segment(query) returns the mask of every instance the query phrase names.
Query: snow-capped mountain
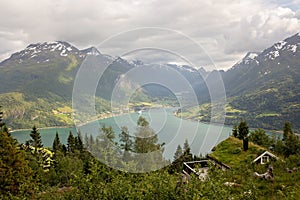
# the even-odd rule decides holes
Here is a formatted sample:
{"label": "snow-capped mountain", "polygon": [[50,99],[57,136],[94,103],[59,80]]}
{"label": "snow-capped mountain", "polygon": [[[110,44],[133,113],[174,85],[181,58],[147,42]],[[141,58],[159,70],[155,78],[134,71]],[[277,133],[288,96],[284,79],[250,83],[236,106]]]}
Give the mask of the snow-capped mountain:
{"label": "snow-capped mountain", "polygon": [[299,56],[300,48],[300,37],[299,32],[291,37],[288,38],[275,44],[271,47],[263,51],[261,56],[264,57],[264,60],[275,60],[279,58],[280,56],[284,56],[288,55],[289,56],[295,56],[298,54]]}
{"label": "snow-capped mountain", "polygon": [[[233,66],[231,69],[222,74],[226,90],[227,97],[229,97],[231,106],[238,110],[244,110],[246,114],[238,116],[247,119],[251,126],[271,128],[280,128],[285,121],[290,121],[295,127],[300,128],[300,124],[297,120],[300,116],[300,34],[296,34],[271,46],[260,53],[248,53],[242,61]],[[232,117],[227,123],[231,123],[235,118]]]}
{"label": "snow-capped mountain", "polygon": [[[281,65],[283,60],[284,61],[291,60],[300,56],[300,34],[298,33],[282,41],[280,41],[276,43],[270,47],[261,52],[250,52],[240,61],[232,67],[229,71],[239,70],[246,71],[244,70],[248,71],[251,68],[255,67],[255,66],[263,68],[270,65],[272,62],[272,66],[275,62],[276,65]],[[259,73],[262,74],[266,74],[263,72]],[[285,66],[288,67],[289,65]]]}
{"label": "snow-capped mountain", "polygon": [[260,61],[256,60],[256,59],[260,53],[256,52],[251,52],[247,53],[245,57],[235,65],[234,64],[233,68],[238,67],[242,65],[257,64],[258,66],[259,62]]}
{"label": "snow-capped mountain", "polygon": [[[252,113],[245,116],[251,125],[260,122],[267,123],[275,127],[283,120],[290,120],[294,125],[296,119],[300,118],[300,35],[297,34],[293,36],[275,44],[260,53],[254,52],[249,53],[239,62],[226,72],[220,70],[226,90],[226,94],[230,101],[230,104],[234,109],[248,111],[243,113]],[[115,83],[125,74],[131,69],[148,66],[141,61],[128,61],[119,57],[114,58],[108,55],[103,55],[94,47],[81,50],[66,42],[59,41],[55,42],[46,42],[28,45],[24,50],[15,53],[8,59],[0,63],[1,70],[0,71],[0,94],[9,94],[13,92],[18,92],[35,102],[35,99],[43,98],[51,101],[49,97],[57,99],[62,102],[68,101],[71,99],[74,80],[77,72],[84,59],[88,56],[94,56],[107,62],[109,67],[100,79],[96,95],[105,99],[110,99]],[[208,73],[203,68],[195,69],[187,65],[165,64],[159,65],[147,64],[152,67],[150,72],[137,78],[144,79],[153,77],[165,79],[165,81],[176,86],[170,72],[175,72],[188,81],[201,101],[209,101],[209,93],[206,84],[208,82],[213,83],[216,81],[214,73]],[[166,88],[148,85],[144,90],[145,94],[151,97],[162,97],[170,95],[170,91],[166,91]],[[267,116],[262,121],[260,116]],[[179,90],[174,92],[180,92],[180,87],[175,87]],[[265,124],[259,124],[262,128]]]}
{"label": "snow-capped mountain", "polygon": [[92,47],[82,50],[80,50],[74,46],[66,42],[62,41],[56,41],[54,42],[47,42],[32,44],[28,45],[25,49],[15,53],[11,55],[12,56],[1,63],[0,64],[1,65],[9,64],[7,65],[9,65],[13,63],[25,64],[25,65],[29,63],[32,64],[46,63],[52,61],[56,62],[55,61],[60,57],[67,57],[73,55],[77,57],[79,59],[84,59],[87,55],[98,56],[102,54],[94,47]]}
{"label": "snow-capped mountain", "polygon": [[[141,61],[128,61],[120,57],[113,57],[109,55],[101,54],[98,49],[92,47],[81,50],[67,42],[61,41],[57,41],[55,42],[45,42],[28,45],[25,49],[11,55],[11,57],[0,63],[0,67],[3,69],[0,74],[5,73],[0,81],[0,85],[6,85],[0,89],[0,93],[14,91],[28,91],[28,83],[32,84],[31,85],[30,93],[33,90],[42,94],[47,93],[47,89],[51,84],[51,92],[60,95],[64,95],[70,97],[72,90],[69,90],[72,86],[76,73],[84,59],[88,56],[96,56],[97,58],[106,62],[109,68],[107,72],[108,76],[103,76],[98,84],[104,86],[97,92],[102,98],[109,99],[115,84],[121,75],[136,67],[140,67],[146,65]],[[199,75],[198,70],[186,65],[174,65],[164,64],[152,68],[151,75],[160,76],[171,81],[172,77],[168,71],[171,68],[179,73],[188,80],[197,91],[203,83],[203,77]],[[148,91],[148,94],[152,96],[155,92]],[[163,96],[165,93],[163,92],[159,95]],[[145,75],[149,77],[150,73]],[[204,73],[202,69],[200,73]],[[18,82],[14,80],[19,80]]]}

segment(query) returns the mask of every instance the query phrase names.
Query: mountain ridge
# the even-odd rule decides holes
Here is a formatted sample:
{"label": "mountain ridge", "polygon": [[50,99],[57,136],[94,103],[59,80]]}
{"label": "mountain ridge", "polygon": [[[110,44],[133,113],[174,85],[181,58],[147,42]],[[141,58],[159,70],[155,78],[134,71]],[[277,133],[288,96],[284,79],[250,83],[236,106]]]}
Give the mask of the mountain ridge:
{"label": "mountain ridge", "polygon": [[[220,71],[226,91],[227,100],[226,109],[226,118],[225,123],[231,125],[239,123],[240,120],[244,119],[248,121],[251,127],[264,128],[271,130],[281,130],[285,121],[290,121],[297,130],[300,130],[300,125],[297,120],[300,116],[300,35],[297,33],[290,37],[273,45],[259,53],[247,53],[244,58],[227,71]],[[206,121],[210,121],[210,106],[204,103],[201,107],[188,110],[183,115],[191,119]],[[211,83],[214,79],[214,76],[209,76]]]}
{"label": "mountain ridge", "polygon": [[[300,125],[296,120],[300,115],[300,63],[300,35],[298,33],[267,48],[261,52],[248,52],[244,58],[227,71],[217,71],[209,73],[202,68],[196,69],[186,65],[167,64],[163,65],[147,64],[152,67],[151,73],[167,78],[168,70],[175,70],[188,81],[195,91],[200,104],[209,102],[210,98],[206,82],[214,83],[215,79],[214,73],[221,73],[226,91],[228,112],[227,113],[226,124],[233,124],[242,118],[249,119],[249,124],[254,127],[273,128],[279,129],[284,120],[291,121],[299,129]],[[114,58],[108,55],[103,55],[95,46],[80,50],[67,42],[57,41],[55,42],[46,42],[28,45],[25,49],[15,53],[9,58],[0,63],[1,71],[0,90],[1,94],[16,92],[24,94],[24,100],[28,99],[35,102],[39,99],[46,101],[48,96],[53,97],[51,101],[57,99],[61,107],[67,106],[62,101],[66,101],[69,107],[71,98],[74,79],[80,65],[87,56],[95,56],[107,60],[110,64],[106,71],[106,75],[101,77],[97,91],[97,96],[102,98],[98,101],[109,101],[115,84],[120,80],[121,75],[126,73],[132,69],[147,66],[141,61],[128,61],[120,57]],[[168,96],[173,96],[169,91],[149,85],[143,88],[146,95],[137,95],[143,99]],[[196,119],[206,114],[198,113],[190,118]],[[20,100],[20,94],[14,96],[17,105]],[[131,82],[130,84],[122,84],[131,88],[135,83]],[[241,111],[232,113],[230,110]],[[123,92],[128,91],[125,87]],[[165,68],[161,72],[160,68]]]}

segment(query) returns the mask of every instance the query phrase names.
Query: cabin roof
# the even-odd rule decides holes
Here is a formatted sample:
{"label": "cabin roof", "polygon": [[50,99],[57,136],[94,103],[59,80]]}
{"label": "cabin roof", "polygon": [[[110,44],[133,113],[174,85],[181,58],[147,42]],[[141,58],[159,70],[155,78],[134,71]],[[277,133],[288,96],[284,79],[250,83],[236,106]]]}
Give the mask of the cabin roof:
{"label": "cabin roof", "polygon": [[267,151],[266,151],[263,153],[255,159],[254,158],[253,163],[257,162],[257,161],[263,157],[263,156],[268,155],[271,157],[276,158],[274,159],[278,159],[278,157],[271,153]]}

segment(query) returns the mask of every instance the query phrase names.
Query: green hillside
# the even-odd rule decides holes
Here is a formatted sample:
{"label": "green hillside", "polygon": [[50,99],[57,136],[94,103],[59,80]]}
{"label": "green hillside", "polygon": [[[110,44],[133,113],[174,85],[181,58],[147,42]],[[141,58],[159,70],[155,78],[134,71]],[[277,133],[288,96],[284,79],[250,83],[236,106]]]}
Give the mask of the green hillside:
{"label": "green hillside", "polygon": [[249,142],[249,148],[247,151],[243,151],[243,141],[233,137],[229,137],[229,138],[223,141],[215,147],[214,146],[213,151],[210,155],[210,156],[219,161],[233,168],[238,167],[244,164],[250,163],[258,156],[268,149],[266,149],[251,142]]}
{"label": "green hillside", "polygon": [[[300,131],[300,124],[298,119],[300,118],[300,58],[300,35],[297,34],[293,36],[275,44],[269,48],[260,53],[249,53],[239,62],[227,71],[220,71],[226,91],[226,109],[225,107],[226,116],[225,123],[232,125],[236,124],[242,119],[246,119],[251,128],[263,128],[271,130],[280,130],[284,121],[290,121],[295,129],[296,133]],[[211,105],[205,104],[195,107],[182,110],[181,115],[186,118],[200,120],[207,122],[211,120],[213,121],[222,117],[222,113],[218,113],[214,116],[211,116],[211,106],[220,106],[215,103]]]}
{"label": "green hillside", "polygon": [[[81,64],[87,55],[91,55],[96,56],[100,59],[104,59],[108,61],[114,61],[110,58],[102,55],[94,48],[90,48],[85,50],[79,50],[75,47],[65,42],[54,42],[50,43],[40,43],[30,45],[22,51],[15,53],[8,59],[0,63],[0,103],[3,107],[5,120],[13,129],[26,128],[31,128],[34,123],[37,127],[61,126],[74,126],[74,121],[72,107],[72,98],[73,86],[76,74]],[[95,107],[98,117],[106,116],[107,112],[111,112],[110,99],[111,93],[115,82],[119,75],[132,68],[127,62],[121,59],[117,59],[109,66],[100,80],[96,94],[95,101]],[[83,122],[91,120],[91,115],[84,113],[79,113]],[[138,97],[142,96],[137,93]]]}

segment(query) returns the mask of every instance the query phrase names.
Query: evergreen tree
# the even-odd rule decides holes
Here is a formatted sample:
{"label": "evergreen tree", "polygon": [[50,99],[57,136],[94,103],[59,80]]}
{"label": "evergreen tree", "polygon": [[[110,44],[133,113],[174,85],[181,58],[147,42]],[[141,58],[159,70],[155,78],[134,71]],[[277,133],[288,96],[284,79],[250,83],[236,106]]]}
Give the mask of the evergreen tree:
{"label": "evergreen tree", "polygon": [[144,117],[140,116],[137,122],[137,129],[136,136],[134,144],[134,149],[136,153],[146,153],[158,150],[159,148],[160,150],[160,145],[156,142],[158,142],[158,138],[153,129],[150,127],[148,122]]}
{"label": "evergreen tree", "polygon": [[176,150],[174,154],[174,160],[176,160],[180,158],[183,154],[183,150],[181,146],[179,145],[178,145]]}
{"label": "evergreen tree", "polygon": [[285,137],[284,146],[284,155],[285,157],[289,157],[290,155],[294,155],[300,153],[300,144],[299,137],[297,135],[293,134],[288,134],[286,138]]}
{"label": "evergreen tree", "polygon": [[33,139],[29,140],[29,145],[33,146],[34,148],[34,155],[36,155],[37,157],[38,149],[43,147],[42,141],[40,133],[39,133],[37,128],[34,125],[30,134],[30,137]]}
{"label": "evergreen tree", "polygon": [[293,134],[290,122],[285,122],[283,129],[283,140],[286,140],[289,134]]}
{"label": "evergreen tree", "polygon": [[246,121],[242,120],[239,125],[238,128],[238,137],[239,139],[243,139],[246,138],[249,132],[249,128]]}
{"label": "evergreen tree", "polygon": [[121,130],[121,132],[119,136],[120,140],[120,146],[123,151],[124,151],[123,155],[123,159],[126,161],[129,161],[130,159],[130,151],[134,150],[133,149],[133,141],[131,140],[131,136],[129,134],[128,128],[126,127],[122,127]]}
{"label": "evergreen tree", "polygon": [[55,138],[53,142],[53,151],[55,152],[59,150],[62,150],[62,145],[60,141],[60,139],[57,131],[56,134]]}
{"label": "evergreen tree", "polygon": [[74,153],[75,147],[75,139],[71,131],[70,131],[67,141],[67,151],[72,152]]}
{"label": "evergreen tree", "polygon": [[64,154],[65,156],[67,152],[67,146],[66,148],[65,144],[62,145],[62,150]]}
{"label": "evergreen tree", "polygon": [[283,140],[282,138],[283,144],[283,153],[285,157],[290,157],[288,156],[296,154],[300,153],[300,141],[298,136],[293,133],[290,122],[285,122],[283,129]]}
{"label": "evergreen tree", "polygon": [[100,137],[101,140],[105,142],[106,145],[109,142],[114,142],[115,136],[115,134],[112,128],[112,126],[106,127],[104,124],[101,129],[102,136],[103,136],[105,137]]}
{"label": "evergreen tree", "polygon": [[192,161],[193,159],[193,155],[192,155],[190,146],[187,139],[186,138],[183,146],[183,161]]}
{"label": "evergreen tree", "polygon": [[[32,177],[32,173],[27,161],[25,159],[25,155],[24,151],[20,149],[18,144],[4,127],[5,127],[5,123],[2,123],[2,114],[0,114],[0,157],[1,155],[0,164],[0,196],[3,197],[2,195],[28,193],[28,191],[32,185],[31,182]],[[11,199],[11,196],[6,198]]]}
{"label": "evergreen tree", "polygon": [[76,138],[74,139],[76,139],[75,142],[76,149],[80,151],[81,153],[83,151],[84,147],[82,140],[81,132],[79,131]]}
{"label": "evergreen tree", "polygon": [[154,131],[149,125],[148,121],[144,118],[140,116],[137,122],[137,131],[135,134],[136,136],[134,142],[134,150],[135,154],[134,158],[137,164],[137,169],[144,171],[147,171],[155,169],[160,167],[160,168],[166,165],[167,161],[163,158],[163,144],[159,144],[157,135]]}
{"label": "evergreen tree", "polygon": [[175,172],[179,173],[182,170],[183,166],[183,150],[181,146],[179,145],[178,145],[173,157],[174,159],[171,165],[168,170],[171,174]]}
{"label": "evergreen tree", "polygon": [[91,151],[93,155],[101,161],[108,165],[112,166],[116,166],[117,159],[115,159],[117,152],[116,143],[114,142],[115,134],[111,126],[107,127],[104,125],[100,128],[100,132],[95,141],[94,140],[91,134],[90,137],[90,144],[92,144],[92,146]]}

